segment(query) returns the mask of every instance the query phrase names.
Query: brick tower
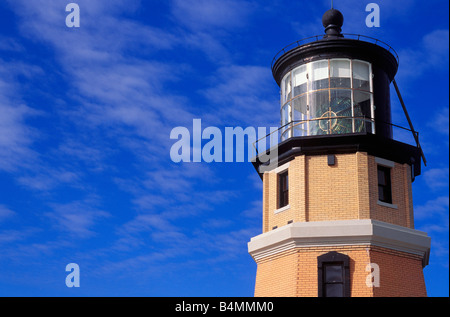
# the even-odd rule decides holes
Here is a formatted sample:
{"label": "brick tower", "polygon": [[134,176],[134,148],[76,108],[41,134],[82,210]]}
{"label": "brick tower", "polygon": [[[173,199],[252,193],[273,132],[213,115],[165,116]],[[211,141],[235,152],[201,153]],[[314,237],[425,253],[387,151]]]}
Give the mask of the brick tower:
{"label": "brick tower", "polygon": [[264,163],[260,158],[270,152],[259,153],[254,164],[263,182],[263,233],[251,239],[248,245],[249,252],[257,264],[255,296],[349,297],[426,296],[423,268],[429,263],[430,239],[426,233],[414,229],[414,221],[411,184],[420,173],[422,158],[426,164],[415,130],[409,124],[417,145],[412,145],[394,140],[391,120],[390,87],[392,81],[399,94],[394,78],[398,68],[398,56],[392,48],[380,41],[361,36],[341,34],[343,16],[338,10],[330,9],[324,15],[322,20],[326,35],[297,42],[283,50],[277,55],[272,66],[273,75],[281,90],[281,127],[279,131],[280,141],[277,147],[277,164]]}

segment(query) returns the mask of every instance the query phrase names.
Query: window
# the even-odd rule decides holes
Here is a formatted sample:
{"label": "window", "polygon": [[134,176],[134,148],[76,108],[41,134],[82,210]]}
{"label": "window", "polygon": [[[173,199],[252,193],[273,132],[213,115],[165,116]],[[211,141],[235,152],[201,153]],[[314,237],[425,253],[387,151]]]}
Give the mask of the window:
{"label": "window", "polygon": [[355,90],[353,99],[354,115],[355,119],[354,120],[354,128],[355,132],[365,131],[370,133],[372,130],[372,123],[365,120],[367,118],[372,118],[372,110],[371,106],[372,102],[371,98],[372,94],[371,93],[357,90]]}
{"label": "window", "polygon": [[350,60],[346,60],[332,59],[330,62],[330,88],[350,88],[351,86],[350,79],[351,81],[350,66]]}
{"label": "window", "polygon": [[366,90],[370,92],[370,64],[365,62],[359,61],[354,61],[353,64],[353,88]]}
{"label": "window", "polygon": [[309,90],[313,90],[324,89],[329,87],[329,77],[328,60],[323,60],[325,61],[321,61],[313,62],[311,67],[312,67],[310,82],[310,86],[311,85]]}
{"label": "window", "polygon": [[389,167],[382,166],[378,165],[377,171],[378,175],[378,197],[379,201],[387,203],[392,204],[391,180],[391,171]]}
{"label": "window", "polygon": [[291,78],[290,73],[283,79],[282,86],[282,100],[283,104],[287,101],[291,99]]}
{"label": "window", "polygon": [[372,87],[372,65],[366,61],[338,58],[332,58],[306,63],[293,69],[285,75],[280,84],[281,91],[281,107],[284,116],[282,120],[284,124],[292,122],[293,124],[285,126],[281,132],[281,141],[291,137],[300,137],[314,135],[343,134],[356,133],[375,133],[375,112]]}
{"label": "window", "polygon": [[291,125],[291,120],[292,122],[290,115],[291,117],[290,104],[288,103],[282,108],[281,115],[281,126],[282,128],[281,133],[283,137],[290,137],[291,131],[290,127]]}
{"label": "window", "polygon": [[338,262],[339,263],[328,263],[324,264],[323,269],[323,297],[343,297],[344,281],[343,275],[344,271],[343,264]]}
{"label": "window", "polygon": [[349,258],[347,255],[333,251],[318,257],[318,297],[350,297]]}
{"label": "window", "polygon": [[307,65],[303,65],[299,67],[293,72],[294,97],[303,94],[308,91],[307,90]]}
{"label": "window", "polygon": [[289,203],[288,190],[288,173],[287,171],[280,174],[278,174],[278,208],[286,207]]}
{"label": "window", "polygon": [[305,124],[305,120],[307,120],[307,97],[308,96],[304,95],[293,100],[292,104],[293,126],[293,131],[294,135],[292,136],[307,136],[307,125]]}

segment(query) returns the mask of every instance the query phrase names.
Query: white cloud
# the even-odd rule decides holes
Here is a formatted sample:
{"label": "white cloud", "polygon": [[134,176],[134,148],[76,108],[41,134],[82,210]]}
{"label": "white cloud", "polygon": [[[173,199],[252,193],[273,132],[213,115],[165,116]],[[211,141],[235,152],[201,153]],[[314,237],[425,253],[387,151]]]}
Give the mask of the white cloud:
{"label": "white cloud", "polygon": [[56,229],[60,231],[68,233],[75,237],[84,239],[86,238],[90,238],[96,234],[94,228],[98,223],[100,219],[104,219],[112,216],[107,212],[95,207],[98,203],[96,198],[88,197],[88,198],[64,204],[60,203],[51,203],[52,210],[43,214],[51,220],[52,220]]}
{"label": "white cloud", "polygon": [[25,120],[28,116],[32,114],[32,110],[28,107],[23,105],[16,107],[6,105],[0,100],[0,170],[10,171],[15,170],[18,166],[22,166],[33,157],[33,152],[30,147],[33,140],[30,132],[32,129],[26,125]]}
{"label": "white cloud", "polygon": [[427,126],[431,128],[435,131],[441,134],[447,135],[448,137],[449,133],[449,109],[448,107],[437,110],[437,113],[428,124]]}
{"label": "white cloud", "polygon": [[5,37],[1,35],[0,36],[0,51],[19,52],[23,52],[24,50],[24,48],[20,42],[13,38]]}
{"label": "white cloud", "polygon": [[[51,48],[68,87],[64,109],[55,109],[66,128],[58,137],[56,148],[39,154],[49,158],[46,164],[40,164],[20,177],[21,184],[43,191],[49,191],[59,185],[82,186],[85,175],[79,165],[84,162],[100,168],[110,165],[109,156],[128,150],[141,161],[125,166],[118,166],[107,175],[116,181],[121,189],[131,194],[129,203],[132,213],[115,223],[119,227],[112,249],[102,251],[130,250],[144,246],[154,246],[155,252],[147,256],[138,256],[122,263],[148,263],[157,259],[171,257],[181,253],[203,251],[203,239],[209,235],[203,231],[193,234],[183,219],[208,214],[203,220],[208,220],[215,207],[236,197],[235,191],[212,187],[218,180],[209,165],[191,164],[172,166],[169,155],[161,155],[170,141],[168,132],[172,127],[192,122],[193,115],[185,108],[185,97],[176,95],[171,87],[184,84],[177,81],[180,76],[189,79],[184,70],[192,71],[186,65],[152,61],[152,53],[179,47],[200,50],[211,56],[228,56],[226,46],[207,27],[228,30],[244,26],[248,17],[241,1],[217,2],[215,7],[208,2],[203,3],[206,7],[191,8],[185,22],[186,30],[175,36],[170,31],[154,28],[119,17],[116,10],[101,10],[108,7],[125,5],[125,1],[78,1],[82,11],[81,28],[76,30],[69,30],[63,26],[65,15],[59,4],[53,1],[19,1],[9,2],[21,19],[20,30],[30,38]],[[233,123],[237,120],[255,124],[255,118],[262,122],[273,118],[273,109],[278,109],[278,100],[266,100],[272,81],[270,69],[253,66],[231,66],[221,68],[214,76],[216,80],[204,96],[215,106],[205,111],[205,115]],[[82,239],[95,237],[98,224],[111,216],[96,199],[82,199],[69,202],[49,202],[50,210],[43,214],[57,232]],[[224,236],[219,248],[232,253],[238,245],[244,248],[248,232],[241,230],[228,237]],[[95,184],[95,180],[87,179],[85,191]],[[140,173],[129,176],[128,169],[136,169]],[[195,22],[196,11],[201,9],[200,20]],[[186,6],[185,2],[177,2],[178,9]],[[160,247],[169,244],[169,250]],[[182,35],[188,36],[185,42]]]}
{"label": "white cloud", "polygon": [[422,40],[422,44],[426,52],[426,60],[428,64],[434,67],[439,68],[446,66],[448,69],[449,53],[449,29],[439,29],[431,32],[425,35]]}
{"label": "white cloud", "polygon": [[251,12],[251,5],[248,1],[227,0],[229,1],[215,0],[172,0],[172,12],[177,22],[181,23],[194,30],[203,30],[211,28],[222,28],[227,29],[239,27],[243,27],[246,23],[249,15]]}
{"label": "white cloud", "polygon": [[0,170],[13,171],[19,167],[30,166],[36,159],[37,154],[32,149],[32,144],[38,135],[37,131],[27,124],[26,120],[39,114],[40,113],[24,104],[20,97],[20,90],[16,78],[19,75],[29,76],[34,68],[30,66],[26,71],[27,66],[17,63],[6,63],[0,59]]}
{"label": "white cloud", "polygon": [[211,118],[207,117],[212,123],[219,124],[222,122],[234,122],[254,126],[278,126],[279,117],[273,115],[278,113],[279,104],[279,100],[273,98],[274,83],[270,69],[264,67],[247,65],[243,66],[237,65],[227,65],[229,66],[219,68],[216,74],[209,81],[215,84],[211,87],[203,91],[203,95],[214,104],[215,108],[211,112]]}
{"label": "white cloud", "polygon": [[21,230],[6,230],[1,232],[0,233],[0,245],[3,244],[7,244],[25,239],[26,238],[26,234]]}
{"label": "white cloud", "polygon": [[[443,71],[448,70],[449,40],[449,30],[437,29],[439,30],[434,30],[424,35],[421,40],[416,43],[414,41],[411,47],[403,49],[398,51],[401,65],[396,79],[400,82],[406,82],[410,80],[420,78],[426,71]],[[412,68],[411,65],[415,65]]]}
{"label": "white cloud", "polygon": [[0,205],[0,222],[15,215],[16,215],[16,213],[10,209],[3,205]]}
{"label": "white cloud", "polygon": [[432,189],[435,190],[444,188],[448,188],[449,184],[449,169],[450,168],[447,167],[443,168],[436,168],[430,169],[425,171],[424,176],[425,181],[428,186]]}
{"label": "white cloud", "polygon": [[62,169],[60,167],[49,169],[47,167],[41,166],[38,172],[31,175],[22,176],[18,178],[18,182],[23,185],[34,190],[44,191],[48,191],[60,185],[65,184],[69,184],[75,186],[80,177],[77,173],[70,171]]}
{"label": "white cloud", "polygon": [[[100,147],[102,155],[96,155],[96,165],[100,168],[105,165],[100,161],[106,159],[111,152],[111,143],[119,141],[117,145],[129,150],[133,147],[133,153],[143,158],[156,156],[152,150],[158,148],[160,152],[169,142],[169,129],[192,116],[183,108],[183,98],[167,92],[165,84],[177,82],[180,73],[186,69],[183,65],[176,65],[150,60],[151,52],[173,48],[178,43],[178,38],[164,30],[128,20],[118,14],[128,10],[135,10],[140,1],[133,1],[129,9],[129,2],[120,0],[104,2],[83,0],[78,2],[82,11],[82,20],[80,29],[73,30],[64,26],[65,16],[64,6],[54,1],[11,1],[11,6],[21,18],[19,26],[22,33],[34,41],[41,41],[54,50],[56,60],[61,66],[61,73],[69,88],[65,97],[64,107],[54,109],[56,115],[65,125],[64,133],[58,136],[59,152],[54,150],[50,152],[40,151],[39,156],[64,157],[64,161],[76,162],[77,158],[86,160],[84,153],[93,153],[94,147]],[[0,151],[0,157],[5,159],[0,161],[0,168],[11,168],[13,161],[21,161],[17,154],[30,154],[29,146],[32,140],[31,128],[22,123],[32,110],[25,106],[13,108],[2,105],[0,111],[6,113],[0,119],[0,131],[4,136],[13,135],[0,140],[0,149],[5,148],[9,151]],[[74,168],[51,166],[42,162],[21,178],[21,182],[35,189],[47,190],[58,184],[57,180],[66,181],[71,179],[64,177],[72,175],[71,180],[78,181],[78,171]],[[77,142],[77,152],[63,145],[85,134],[92,134],[93,138],[85,137],[83,142]],[[3,81],[0,80],[0,98]],[[78,157],[69,157],[69,154],[78,154]],[[102,139],[97,134],[100,130],[102,134]],[[56,170],[53,174],[50,169]]]}
{"label": "white cloud", "polygon": [[414,208],[415,212],[415,218],[422,220],[427,219],[435,221],[435,217],[443,218],[447,217],[447,224],[440,222],[440,225],[448,225],[449,198],[448,196],[441,196],[434,199],[428,201],[423,205],[418,206]]}
{"label": "white cloud", "polygon": [[[262,206],[262,200],[256,200],[251,202],[249,208],[243,211],[241,214],[244,217],[254,219],[258,219],[261,217],[263,209]],[[260,189],[262,192],[262,185]],[[260,181],[259,179],[260,183],[262,183],[261,179]]]}

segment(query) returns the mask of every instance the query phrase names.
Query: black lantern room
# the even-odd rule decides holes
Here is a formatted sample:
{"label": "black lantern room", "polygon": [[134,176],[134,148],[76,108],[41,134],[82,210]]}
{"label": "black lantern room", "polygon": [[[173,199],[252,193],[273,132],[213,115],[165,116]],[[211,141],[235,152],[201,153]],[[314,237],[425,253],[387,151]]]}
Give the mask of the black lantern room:
{"label": "black lantern room", "polygon": [[[395,50],[380,40],[360,35],[340,33],[345,18],[338,10],[332,9],[325,12],[322,21],[325,31],[324,36],[316,36],[295,42],[278,53],[272,63],[273,76],[280,88],[280,104],[281,122],[279,131],[280,141],[278,148],[278,164],[293,155],[363,151],[401,163],[411,164],[414,168],[414,177],[420,174],[421,149],[418,143],[414,146],[395,141],[393,137],[393,126],[391,118],[390,85],[393,81],[399,66],[399,60]],[[257,160],[254,167],[263,164]]]}

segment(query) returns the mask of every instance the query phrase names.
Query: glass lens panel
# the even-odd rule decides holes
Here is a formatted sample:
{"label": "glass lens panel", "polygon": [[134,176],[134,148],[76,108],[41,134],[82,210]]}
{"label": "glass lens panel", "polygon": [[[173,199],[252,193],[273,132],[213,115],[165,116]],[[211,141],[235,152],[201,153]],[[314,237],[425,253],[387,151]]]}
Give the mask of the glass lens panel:
{"label": "glass lens panel", "polygon": [[355,90],[354,93],[354,100],[355,116],[363,116],[367,118],[371,118],[371,94],[369,93],[364,92]]}
{"label": "glass lens panel", "polygon": [[300,95],[307,92],[307,69],[306,65],[303,65],[299,67],[293,72],[294,90],[294,96]]}
{"label": "glass lens panel", "polygon": [[282,108],[282,126],[283,126],[290,122],[289,105],[289,103]]}
{"label": "glass lens panel", "polygon": [[371,122],[365,120],[365,118],[370,119],[371,117],[371,94],[362,91],[354,90],[354,95],[353,99],[354,103],[354,116],[358,118],[355,121],[355,132],[363,132],[361,131],[371,132]]}
{"label": "glass lens panel", "polygon": [[309,121],[310,135],[319,135],[328,134],[328,131],[326,127],[320,125],[319,122],[324,120],[319,119],[323,117],[328,117],[329,113],[328,114],[330,104],[329,101],[329,91],[328,90],[324,91],[320,91],[314,92],[310,94],[310,119],[315,121]]}
{"label": "glass lens panel", "polygon": [[307,109],[307,99],[306,95],[304,95],[293,100],[292,105],[293,103],[293,119],[294,121],[298,121],[306,119]]}
{"label": "glass lens panel", "polygon": [[312,63],[312,80],[320,80],[326,78],[328,78],[328,62],[326,59],[325,61],[321,61],[315,62]]}
{"label": "glass lens panel", "polygon": [[307,122],[304,121],[307,120],[307,97],[308,96],[304,95],[294,99],[292,103],[293,107],[293,125],[294,131],[293,129],[294,135],[292,136],[306,136],[307,134]]}
{"label": "glass lens panel", "polygon": [[337,116],[341,117],[345,116],[346,117],[350,117],[352,116],[351,97],[351,90],[347,90],[342,89],[338,90],[331,90],[330,93],[330,110],[334,112]]}
{"label": "glass lens panel", "polygon": [[283,104],[291,98],[291,76],[289,72],[288,76],[287,74],[282,81],[282,85],[281,89],[282,95],[281,100],[282,98],[282,104]]}
{"label": "glass lens panel", "polygon": [[351,90],[338,89],[340,90],[330,90],[330,106],[328,114],[324,117],[337,117],[337,119],[329,121],[329,120],[321,122],[322,124],[327,122],[328,126],[329,134],[335,134],[352,133],[353,128],[351,94]]}
{"label": "glass lens panel", "polygon": [[329,87],[329,78],[328,61],[326,60],[327,61],[323,61],[313,62],[311,66],[312,71],[310,80],[311,86],[310,85],[310,90],[324,89]]}
{"label": "glass lens panel", "polygon": [[286,100],[286,94],[285,96],[286,87],[285,89],[286,81],[287,76],[285,76],[281,82],[281,87],[280,85],[281,92],[280,90],[281,98],[281,106],[285,104]]}
{"label": "glass lens panel", "polygon": [[282,127],[281,132],[281,136],[282,140],[284,140],[289,137],[289,130],[290,126],[288,124],[290,121],[290,112],[289,114],[290,108],[290,103],[288,103],[282,108],[281,113],[281,125]]}
{"label": "glass lens panel", "polygon": [[330,60],[330,88],[351,88],[350,75],[350,60]]}
{"label": "glass lens panel", "polygon": [[369,64],[364,62],[357,61],[353,61],[353,88],[357,89],[361,89],[369,91],[370,89],[370,82],[369,84],[370,76],[370,71]]}

